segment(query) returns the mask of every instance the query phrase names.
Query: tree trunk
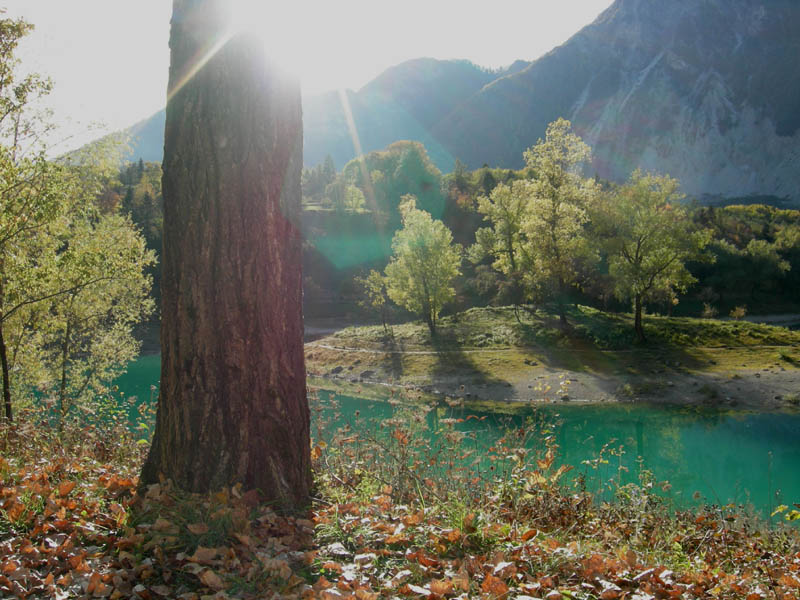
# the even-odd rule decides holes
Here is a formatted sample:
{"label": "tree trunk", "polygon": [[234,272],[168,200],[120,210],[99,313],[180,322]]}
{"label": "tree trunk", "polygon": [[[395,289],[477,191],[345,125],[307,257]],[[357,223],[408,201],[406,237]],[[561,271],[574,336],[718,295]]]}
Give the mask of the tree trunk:
{"label": "tree trunk", "polygon": [[59,418],[58,427],[59,433],[63,431],[64,418],[68,409],[66,402],[66,386],[67,364],[71,330],[71,321],[67,319],[66,329],[62,346],[61,367],[61,376],[59,390]]}
{"label": "tree trunk", "polygon": [[558,294],[557,305],[560,325],[562,329],[566,329],[568,325],[566,314],[566,309],[564,301],[566,284],[562,279],[559,279],[558,284]]}
{"label": "tree trunk", "polygon": [[642,342],[646,341],[643,328],[642,319],[642,299],[641,295],[636,295],[634,301],[635,323],[635,331],[638,341]]}
{"label": "tree trunk", "polygon": [[4,333],[1,319],[0,321],[0,364],[2,368],[2,389],[5,419],[9,422],[13,422],[13,417],[11,399],[9,375],[9,366],[5,341]]}
{"label": "tree trunk", "polygon": [[142,485],[159,481],[160,473],[188,491],[204,492],[239,483],[246,489],[257,489],[270,501],[284,507],[302,507],[308,502],[310,483],[309,412],[306,395],[303,341],[300,212],[300,172],[302,161],[302,123],[299,85],[268,62],[258,41],[236,36],[203,61],[226,32],[225,0],[174,0],[171,36],[170,95],[167,108],[163,173],[164,219],[161,344],[162,374],[154,440],[141,477]]}

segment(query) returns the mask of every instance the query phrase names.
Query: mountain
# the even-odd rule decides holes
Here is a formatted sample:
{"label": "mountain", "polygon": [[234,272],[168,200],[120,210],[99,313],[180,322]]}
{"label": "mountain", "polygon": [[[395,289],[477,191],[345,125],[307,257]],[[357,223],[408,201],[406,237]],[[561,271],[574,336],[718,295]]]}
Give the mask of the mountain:
{"label": "mountain", "polygon": [[[304,97],[304,158],[307,165],[318,164],[330,153],[339,169],[357,153],[384,148],[400,138],[421,141],[440,170],[449,171],[457,157],[473,169],[484,165],[521,167],[523,151],[543,136],[548,122],[566,116],[595,151],[590,173],[621,182],[637,167],[671,174],[681,180],[683,191],[694,196],[742,197],[758,195],[789,199],[794,205],[800,204],[800,37],[800,1],[789,0],[616,0],[605,12],[563,44],[534,62],[519,61],[502,71],[489,71],[466,61],[412,60],[388,69],[360,90]],[[161,135],[156,118],[138,125],[143,158],[160,160]]]}
{"label": "mountain", "polygon": [[[407,61],[386,70],[358,91],[331,92],[303,97],[304,133],[304,162],[308,165],[320,164],[329,153],[339,169],[356,155],[356,145],[348,119],[348,109],[352,117],[361,153],[382,149],[396,141],[406,139],[423,142],[433,161],[443,170],[450,171],[455,159],[430,133],[431,129],[461,102],[498,77],[521,70],[530,63],[518,60],[507,69],[498,71],[487,70],[465,60],[438,60],[430,58],[420,58]],[[163,136],[164,110],[130,128],[133,151],[130,158],[160,161],[163,153]]]}
{"label": "mountain", "polygon": [[433,136],[473,168],[487,162],[512,167],[522,165],[522,152],[544,134],[547,123],[563,115],[594,150],[593,170],[602,177],[623,181],[635,167],[670,173],[681,181],[683,190],[692,195],[743,196],[761,194],[800,200],[800,35],[800,1],[786,0],[618,0],[592,23],[563,44],[518,73],[492,81],[433,127]]}

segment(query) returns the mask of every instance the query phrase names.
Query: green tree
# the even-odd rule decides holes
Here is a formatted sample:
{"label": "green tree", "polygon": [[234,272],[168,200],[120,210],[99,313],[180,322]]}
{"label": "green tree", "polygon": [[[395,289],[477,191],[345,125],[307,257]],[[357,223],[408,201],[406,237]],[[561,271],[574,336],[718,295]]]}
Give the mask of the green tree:
{"label": "green tree", "polygon": [[478,197],[478,210],[493,227],[479,228],[475,234],[476,242],[469,250],[469,256],[472,262],[478,263],[488,256],[492,259],[492,267],[507,277],[512,289],[512,298],[516,307],[522,300],[521,278],[522,246],[524,240],[522,226],[531,198],[531,187],[529,181],[513,181],[509,184],[498,184],[488,196]]}
{"label": "green tree", "polygon": [[392,241],[393,255],[385,270],[388,296],[396,303],[410,311],[420,314],[427,324],[432,335],[436,334],[436,321],[443,306],[454,298],[455,292],[452,281],[460,274],[461,248],[452,242],[452,234],[442,222],[433,219],[429,213],[416,208],[416,199],[412,196],[404,196],[399,208],[402,216],[402,228],[396,232]]}
{"label": "green tree", "polygon": [[359,212],[364,209],[365,203],[366,202],[364,194],[359,188],[353,185],[348,185],[345,190],[344,209],[353,212]]}
{"label": "green tree", "polygon": [[535,174],[534,179],[528,184],[529,198],[521,229],[524,239],[520,246],[523,269],[523,280],[528,290],[535,290],[540,296],[556,298],[561,323],[566,325],[565,298],[570,288],[579,282],[580,264],[595,260],[594,252],[588,241],[585,228],[588,218],[586,207],[596,194],[596,185],[593,180],[581,177],[579,167],[590,159],[590,148],[572,131],[570,122],[562,118],[548,125],[545,138],[524,153],[527,165]]}
{"label": "green tree", "polygon": [[389,330],[387,320],[388,299],[386,278],[382,274],[372,269],[366,276],[356,278],[356,283],[360,290],[363,297],[359,304],[364,308],[370,310],[376,310],[380,314],[384,332],[388,333]]}
{"label": "green tree", "polygon": [[153,252],[146,249],[144,238],[137,232],[128,218],[117,215],[98,215],[90,208],[69,216],[69,221],[59,237],[64,249],[56,257],[58,279],[64,290],[42,307],[47,311],[27,337],[28,346],[37,350],[40,377],[39,390],[56,402],[61,424],[73,407],[88,408],[96,398],[107,392],[110,383],[138,353],[140,344],[133,335],[133,327],[152,313],[154,303],[150,297],[151,280],[143,272],[154,260]]}
{"label": "green tree", "polygon": [[687,211],[680,203],[683,197],[678,191],[678,181],[670,177],[643,173],[637,170],[626,185],[620,187],[616,193],[608,195],[593,220],[608,254],[609,273],[613,280],[615,294],[620,300],[632,302],[635,318],[634,326],[638,340],[645,341],[642,319],[643,303],[657,294],[673,294],[677,291],[684,291],[695,280],[686,267],[687,260],[703,260],[703,251],[711,238],[711,231],[693,227]]}
{"label": "green tree", "polygon": [[[12,391],[18,399],[35,390],[59,390],[63,399],[77,390],[97,390],[96,383],[113,376],[134,354],[115,350],[133,345],[130,330],[135,316],[148,312],[148,280],[140,270],[151,258],[143,249],[143,241],[126,220],[101,212],[103,186],[107,183],[109,161],[94,160],[106,141],[56,164],[46,159],[46,147],[37,142],[48,127],[30,110],[33,99],[50,91],[50,83],[34,75],[18,79],[14,49],[31,27],[23,22],[0,18],[0,359],[5,417],[12,420]],[[71,322],[68,335],[59,337],[58,332],[65,321]],[[102,341],[106,349],[92,352]],[[125,257],[114,261],[109,258],[118,255]],[[65,336],[70,342],[58,344]],[[63,360],[57,360],[57,347]]]}

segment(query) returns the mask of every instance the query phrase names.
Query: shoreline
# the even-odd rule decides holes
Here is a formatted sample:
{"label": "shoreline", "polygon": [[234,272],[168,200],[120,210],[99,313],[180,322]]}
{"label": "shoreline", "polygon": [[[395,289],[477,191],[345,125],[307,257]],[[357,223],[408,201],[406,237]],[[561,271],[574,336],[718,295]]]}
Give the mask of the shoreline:
{"label": "shoreline", "polygon": [[[618,364],[605,370],[589,369],[576,370],[523,357],[531,349],[465,349],[457,352],[458,359],[451,362],[444,373],[431,368],[431,363],[446,357],[447,353],[421,349],[403,352],[364,348],[334,348],[318,341],[305,344],[308,377],[315,387],[355,389],[366,385],[385,390],[413,390],[437,399],[462,399],[467,402],[513,405],[647,402],[656,404],[767,411],[800,410],[800,368],[792,364],[773,363],[759,368],[734,367],[717,355],[728,350],[720,347],[705,368],[668,361],[664,364],[653,365],[650,359],[641,364],[641,353],[629,353],[640,362],[637,369]],[[466,353],[479,361],[479,365],[461,360]],[[397,371],[397,360],[402,359],[404,369]],[[616,360],[620,352],[607,352]]]}

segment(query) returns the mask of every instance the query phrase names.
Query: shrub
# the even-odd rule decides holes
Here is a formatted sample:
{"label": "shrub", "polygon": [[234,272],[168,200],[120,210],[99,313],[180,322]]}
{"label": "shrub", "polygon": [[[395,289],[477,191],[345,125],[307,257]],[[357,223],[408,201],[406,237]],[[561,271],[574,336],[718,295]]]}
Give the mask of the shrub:
{"label": "shrub", "polygon": [[709,303],[704,303],[702,312],[700,317],[707,319],[711,319],[715,318],[718,314],[718,310]]}
{"label": "shrub", "polygon": [[746,316],[747,312],[746,306],[737,306],[729,312],[729,316],[733,319],[738,321],[742,319]]}

